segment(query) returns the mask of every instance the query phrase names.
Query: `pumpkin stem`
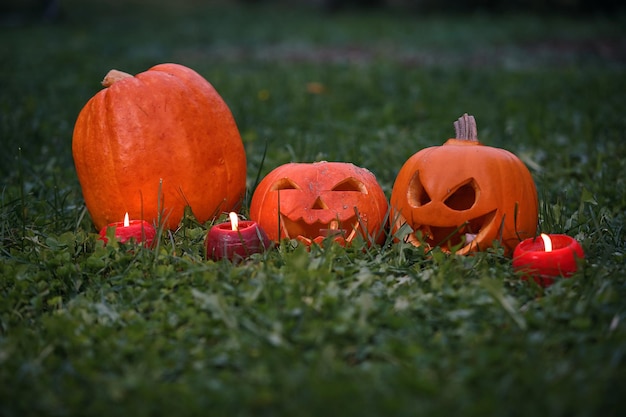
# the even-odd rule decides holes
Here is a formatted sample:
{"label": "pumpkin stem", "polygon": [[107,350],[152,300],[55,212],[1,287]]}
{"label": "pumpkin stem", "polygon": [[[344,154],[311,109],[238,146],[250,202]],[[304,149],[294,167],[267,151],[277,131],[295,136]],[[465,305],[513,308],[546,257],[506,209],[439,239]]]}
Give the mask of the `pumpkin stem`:
{"label": "pumpkin stem", "polygon": [[102,82],[103,87],[109,87],[114,84],[114,83],[126,78],[131,77],[132,77],[132,75],[124,72],[113,69],[107,73]]}
{"label": "pumpkin stem", "polygon": [[466,113],[454,122],[455,131],[456,135],[455,134],[456,139],[466,140],[473,141],[478,141],[477,134],[477,129],[476,122],[474,116],[469,115]]}

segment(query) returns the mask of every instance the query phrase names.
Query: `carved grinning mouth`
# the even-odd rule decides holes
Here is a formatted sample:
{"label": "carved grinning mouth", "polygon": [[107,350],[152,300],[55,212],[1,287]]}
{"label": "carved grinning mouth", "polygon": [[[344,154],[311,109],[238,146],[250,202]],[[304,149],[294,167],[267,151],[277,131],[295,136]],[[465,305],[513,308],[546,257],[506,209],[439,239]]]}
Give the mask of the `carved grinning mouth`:
{"label": "carved grinning mouth", "polygon": [[309,244],[314,241],[319,243],[326,238],[331,236],[335,236],[340,239],[349,242],[355,238],[360,229],[360,223],[356,215],[342,222],[338,220],[332,220],[328,224],[317,221],[312,223],[308,223],[301,219],[294,221],[281,214],[280,217],[280,228],[287,238],[292,239],[298,239]]}
{"label": "carved grinning mouth", "polygon": [[449,226],[451,227],[439,226],[421,225],[416,228],[415,235],[431,248],[437,246],[445,251],[449,251],[453,248],[461,248],[470,245],[476,241],[480,241],[483,234],[487,233],[488,226],[492,224],[497,210],[494,210],[486,214],[467,221],[459,226]]}

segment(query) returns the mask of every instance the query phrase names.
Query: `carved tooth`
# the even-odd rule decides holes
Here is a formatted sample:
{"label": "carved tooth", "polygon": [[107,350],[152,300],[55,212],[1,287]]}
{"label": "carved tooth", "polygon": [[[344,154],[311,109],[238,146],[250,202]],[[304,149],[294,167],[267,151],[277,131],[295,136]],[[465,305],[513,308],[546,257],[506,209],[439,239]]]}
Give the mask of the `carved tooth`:
{"label": "carved tooth", "polygon": [[281,232],[284,232],[285,236],[288,239],[292,239],[290,238],[288,229],[284,226],[285,224],[285,219],[283,215],[281,213],[279,216],[280,223],[279,224],[279,228]]}
{"label": "carved tooth", "polygon": [[346,241],[350,242],[355,238],[358,231],[360,227],[360,223],[358,222],[352,227],[352,231],[351,232],[346,239]]}

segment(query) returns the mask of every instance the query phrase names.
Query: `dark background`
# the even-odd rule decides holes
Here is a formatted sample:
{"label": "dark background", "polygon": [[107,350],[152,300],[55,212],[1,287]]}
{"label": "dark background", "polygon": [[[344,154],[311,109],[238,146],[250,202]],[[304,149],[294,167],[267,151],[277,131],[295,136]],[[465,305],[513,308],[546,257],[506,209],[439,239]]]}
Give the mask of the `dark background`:
{"label": "dark background", "polygon": [[[249,4],[272,3],[283,3],[304,5],[330,12],[343,11],[358,8],[383,9],[387,8],[399,9],[419,13],[446,13],[487,12],[522,12],[560,14],[611,13],[625,9],[622,1],[616,0],[294,0],[290,1],[282,0],[225,0],[219,1],[211,0],[199,1],[197,3],[245,3]],[[52,20],[63,17],[64,7],[62,0],[0,0],[0,19],[4,21],[11,20],[35,19]]]}

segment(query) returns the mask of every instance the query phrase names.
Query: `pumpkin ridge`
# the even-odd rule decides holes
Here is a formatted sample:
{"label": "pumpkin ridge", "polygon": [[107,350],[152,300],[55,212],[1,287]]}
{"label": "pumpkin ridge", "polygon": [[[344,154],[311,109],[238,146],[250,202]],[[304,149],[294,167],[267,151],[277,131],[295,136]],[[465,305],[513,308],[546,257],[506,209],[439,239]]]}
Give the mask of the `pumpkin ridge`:
{"label": "pumpkin ridge", "polygon": [[[103,168],[110,172],[110,177],[106,180],[112,182],[111,186],[118,190],[125,190],[121,186],[120,175],[133,175],[125,170],[119,170],[115,169],[114,155],[118,153],[117,146],[120,140],[118,137],[116,120],[110,117],[115,115],[114,102],[115,96],[107,90],[103,90],[101,97],[103,102],[102,106],[105,110],[105,114],[108,116],[101,119],[103,126],[99,127],[101,131],[106,132],[99,144],[105,148],[101,148],[102,155],[105,156],[106,161]],[[97,229],[103,227],[106,223],[104,219],[98,221],[105,224],[97,225]],[[115,217],[117,213],[107,213],[107,216]],[[122,211],[126,212],[128,208],[124,206]],[[124,202],[126,201],[125,196],[120,199]],[[135,219],[136,213],[130,213]],[[102,201],[98,204],[103,204],[107,202]],[[120,205],[116,201],[116,206]],[[98,192],[97,196],[101,196]],[[101,198],[105,198],[103,194]]]}
{"label": "pumpkin ridge", "polygon": [[[210,83],[194,72],[185,71],[184,67],[174,64],[164,64],[152,68],[153,73],[147,72],[140,75],[140,79],[147,83],[157,81],[159,76],[167,76],[171,84],[176,85],[179,96],[184,97],[187,103],[184,110],[178,113],[187,115],[195,114],[194,119],[199,120],[203,118],[206,108],[210,108],[212,113],[219,112],[218,116],[210,119],[201,124],[201,129],[185,127],[176,132],[178,137],[185,137],[190,140],[176,142],[176,155],[200,154],[204,156],[203,162],[182,160],[170,162],[191,165],[192,170],[201,171],[209,162],[213,171],[211,176],[198,176],[193,179],[193,183],[177,184],[175,190],[170,193],[192,209],[198,205],[206,205],[204,196],[200,195],[195,198],[186,196],[186,190],[202,183],[201,187],[206,189],[221,190],[216,192],[225,196],[234,186],[235,176],[231,169],[231,164],[224,164],[227,151],[221,141],[212,140],[221,136],[219,127],[212,119],[218,118],[221,124],[226,112],[219,109],[217,97],[217,93]],[[210,217],[214,217],[223,211],[221,207],[229,207],[233,208],[238,205],[236,201],[229,201],[225,197],[210,208]],[[236,138],[229,135],[228,141],[231,145],[237,147],[232,152],[244,152],[243,145],[238,150]],[[231,128],[238,132],[234,119],[230,116]],[[225,178],[225,181],[215,182],[213,178]],[[176,164],[170,163],[167,169],[174,169]],[[201,216],[197,219],[202,223],[206,220]],[[211,153],[206,152],[207,147],[211,147]],[[211,94],[204,90],[210,87]],[[243,194],[241,189],[236,195]],[[186,149],[181,148],[186,145]]]}
{"label": "pumpkin ridge", "polygon": [[[188,90],[198,93],[201,98],[188,94],[196,102],[201,114],[203,107],[211,109],[212,117],[208,124],[205,138],[198,137],[197,145],[201,152],[206,145],[220,148],[219,155],[213,167],[220,166],[224,173],[225,180],[222,187],[226,190],[236,187],[235,180],[243,174],[245,177],[247,161],[245,157],[245,149],[240,139],[240,134],[234,118],[223,99],[219,95],[213,85],[196,72],[178,64],[161,64],[151,68],[151,71],[165,73],[173,77],[176,83],[183,86]],[[224,164],[225,156],[230,153],[240,153],[242,157],[241,163]],[[227,133],[227,140],[215,141],[215,137],[221,138],[220,131],[224,128],[216,126],[227,123],[230,127]],[[225,200],[227,207],[238,207],[244,197],[239,197]],[[244,196],[245,191],[245,185],[232,194]],[[214,210],[219,214],[221,202]],[[230,147],[226,149],[222,142],[228,142]],[[207,185],[215,188],[214,183]]]}
{"label": "pumpkin ridge", "polygon": [[[105,183],[121,190],[119,176],[120,172],[114,169],[113,154],[114,145],[118,142],[116,131],[110,117],[98,118],[98,130],[106,132],[98,143],[98,147],[92,146],[89,147],[89,156],[85,164],[86,169],[85,176],[88,178],[98,178],[97,171],[103,171],[107,173]],[[112,107],[113,96],[109,94],[108,89],[103,89],[89,102],[89,107],[103,107],[107,115],[113,114]],[[84,196],[87,206],[110,204],[110,198],[98,192],[94,192]],[[120,217],[116,221],[121,221],[123,214],[107,212],[104,219],[100,216],[92,216],[97,229],[100,229],[107,224],[106,218]],[[94,179],[91,184],[82,188],[88,188],[92,187],[97,190],[105,185],[103,179]],[[89,119],[84,125],[88,128],[92,125],[93,112],[88,110],[85,114]],[[115,205],[119,206],[119,199],[116,195],[115,200]],[[123,205],[121,211],[127,209]],[[120,201],[125,202],[124,197]],[[101,157],[105,157],[103,161]]]}

